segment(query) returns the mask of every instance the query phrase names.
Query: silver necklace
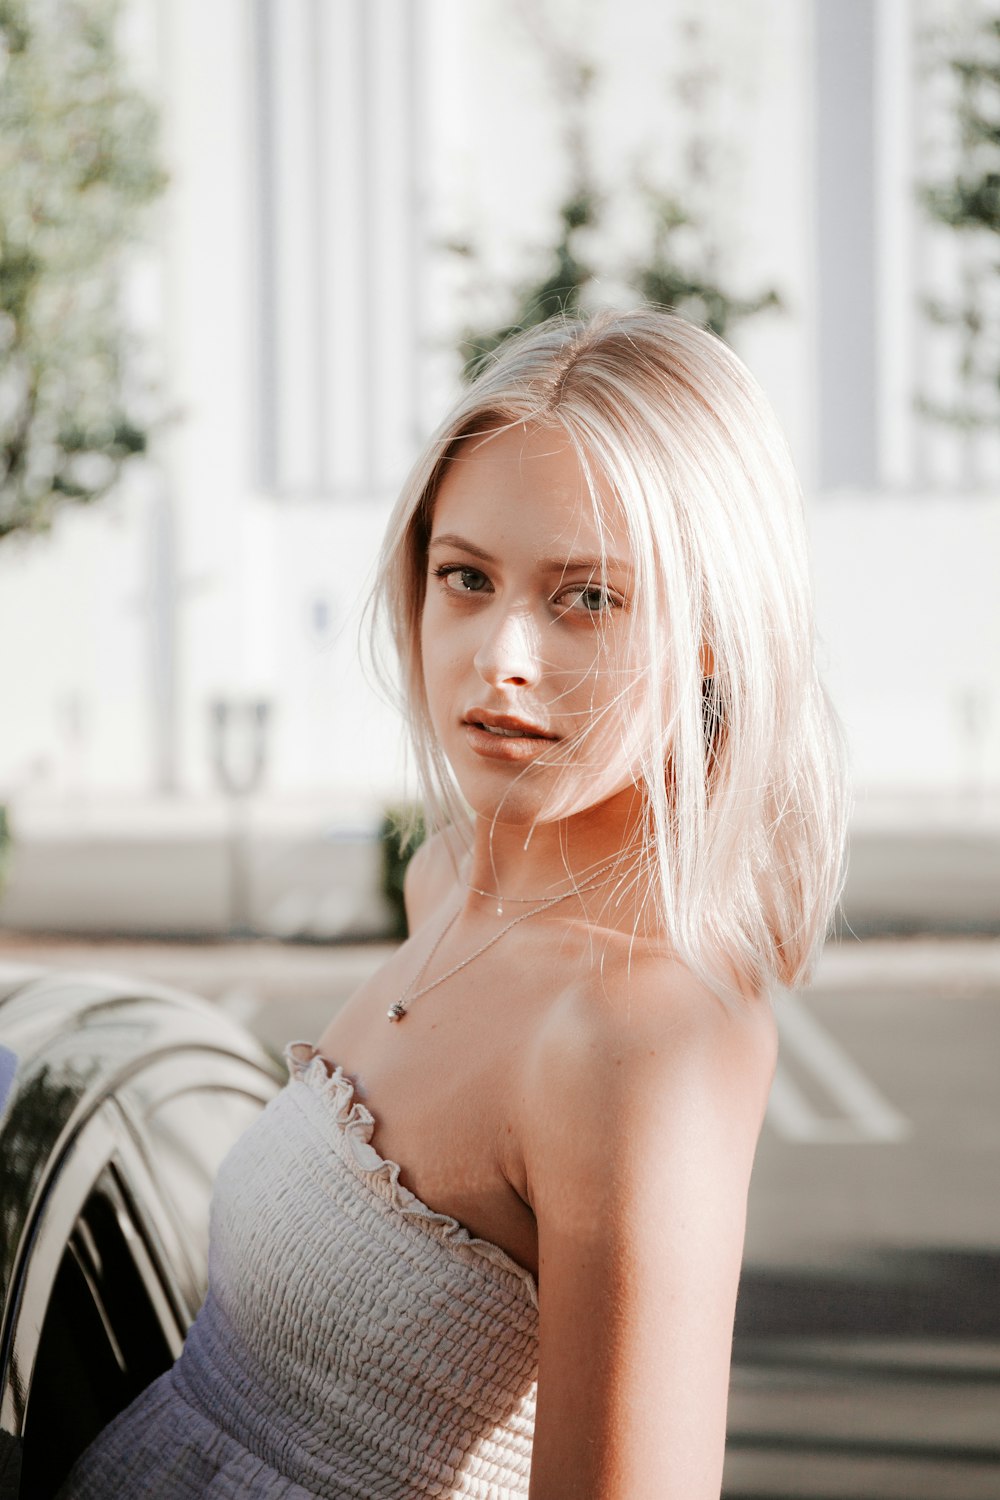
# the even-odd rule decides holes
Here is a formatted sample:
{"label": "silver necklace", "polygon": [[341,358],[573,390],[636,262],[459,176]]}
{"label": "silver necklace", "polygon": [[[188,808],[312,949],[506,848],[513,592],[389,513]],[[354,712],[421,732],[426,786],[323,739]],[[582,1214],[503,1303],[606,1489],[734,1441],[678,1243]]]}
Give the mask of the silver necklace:
{"label": "silver necklace", "polygon": [[[557,899],[550,897],[541,897],[537,895],[518,897],[505,896],[500,892],[489,891],[477,887],[465,881],[466,889],[478,896],[497,901],[496,912],[498,917],[503,916],[503,906],[505,901],[511,904],[524,904],[534,902],[543,905],[548,900]],[[612,860],[606,862],[592,871],[592,875],[600,875],[614,866],[619,856],[615,856]],[[570,895],[581,889],[591,890],[597,887],[589,885],[584,888],[574,888],[564,894]]]}
{"label": "silver necklace", "polygon": [[[477,959],[517,925],[575,895],[581,895],[596,889],[605,882],[598,880],[591,884],[547,898],[509,921],[472,953],[427,985],[418,987],[438,950],[460,915],[462,907],[458,908],[442,930],[416,975],[401,997],[386,1012],[389,1023],[399,1022],[414,1002],[445,982]],[[602,874],[617,863],[617,856],[598,869],[594,874]]]}

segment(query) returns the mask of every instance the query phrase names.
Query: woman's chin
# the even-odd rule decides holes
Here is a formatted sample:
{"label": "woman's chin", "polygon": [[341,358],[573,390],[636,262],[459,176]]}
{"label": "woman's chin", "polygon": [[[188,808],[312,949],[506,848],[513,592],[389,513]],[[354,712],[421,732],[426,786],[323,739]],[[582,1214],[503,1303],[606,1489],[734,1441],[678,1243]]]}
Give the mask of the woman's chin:
{"label": "woman's chin", "polygon": [[625,786],[618,785],[546,789],[527,786],[511,786],[500,796],[484,794],[481,788],[462,788],[465,798],[476,817],[490,823],[527,829],[540,824],[551,824],[588,816],[605,807],[627,789],[630,803],[635,795],[635,784],[630,782]]}
{"label": "woman's chin", "polygon": [[528,829],[535,824],[555,821],[560,815],[550,813],[543,799],[518,793],[499,799],[486,796],[465,797],[476,817],[488,823]]}

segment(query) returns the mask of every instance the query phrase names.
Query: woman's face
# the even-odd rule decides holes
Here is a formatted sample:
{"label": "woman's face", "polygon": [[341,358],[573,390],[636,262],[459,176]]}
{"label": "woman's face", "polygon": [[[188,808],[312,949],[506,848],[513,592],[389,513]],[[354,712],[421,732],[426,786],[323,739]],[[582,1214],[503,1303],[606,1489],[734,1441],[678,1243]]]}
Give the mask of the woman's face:
{"label": "woman's face", "polygon": [[556,820],[596,807],[635,783],[641,725],[642,675],[629,618],[633,602],[632,560],[623,517],[609,496],[601,496],[602,527],[595,516],[585,476],[573,448],[562,429],[531,424],[463,442],[444,473],[434,504],[421,635],[424,680],[433,726],[469,805],[482,816],[516,824]]}

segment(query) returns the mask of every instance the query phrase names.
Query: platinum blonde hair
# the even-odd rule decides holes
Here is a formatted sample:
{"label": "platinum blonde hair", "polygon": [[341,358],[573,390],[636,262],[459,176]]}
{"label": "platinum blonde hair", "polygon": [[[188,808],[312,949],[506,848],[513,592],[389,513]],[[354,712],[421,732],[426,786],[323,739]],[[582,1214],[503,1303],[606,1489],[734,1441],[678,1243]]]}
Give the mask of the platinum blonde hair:
{"label": "platinum blonde hair", "polygon": [[431,726],[423,679],[420,632],[434,500],[445,467],[464,439],[515,424],[540,424],[564,430],[589,478],[592,502],[599,507],[598,488],[614,496],[625,517],[635,571],[630,627],[639,635],[652,707],[638,772],[645,810],[639,848],[622,852],[642,874],[667,941],[692,970],[725,990],[736,982],[796,984],[808,977],[841,888],[847,799],[842,734],[818,676],[801,494],[783,435],[767,399],[742,363],[720,339],[665,311],[644,308],[581,319],[557,317],[509,341],[475,381],[428,443],[408,478],[389,524],[374,594],[375,615],[388,623],[402,670],[402,699],[411,730],[428,827],[469,828],[469,816]]}

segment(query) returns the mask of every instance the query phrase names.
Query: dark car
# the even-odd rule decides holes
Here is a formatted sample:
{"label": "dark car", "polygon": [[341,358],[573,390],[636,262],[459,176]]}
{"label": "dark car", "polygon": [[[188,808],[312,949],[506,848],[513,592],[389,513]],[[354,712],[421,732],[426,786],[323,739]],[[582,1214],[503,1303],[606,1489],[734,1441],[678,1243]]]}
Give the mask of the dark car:
{"label": "dark car", "polygon": [[204,1295],[207,1276],[208,1203],[220,1159],[284,1081],[284,1069],[247,1032],[205,1002],[177,991],[110,978],[0,969],[0,1296],[0,1500],[44,1500],[53,1494],[78,1455],[106,1423],[174,1360]]}

